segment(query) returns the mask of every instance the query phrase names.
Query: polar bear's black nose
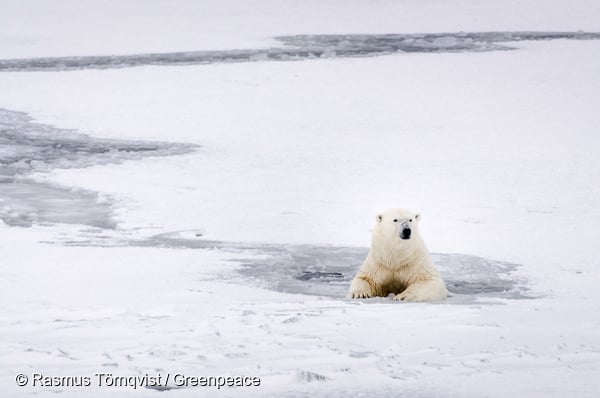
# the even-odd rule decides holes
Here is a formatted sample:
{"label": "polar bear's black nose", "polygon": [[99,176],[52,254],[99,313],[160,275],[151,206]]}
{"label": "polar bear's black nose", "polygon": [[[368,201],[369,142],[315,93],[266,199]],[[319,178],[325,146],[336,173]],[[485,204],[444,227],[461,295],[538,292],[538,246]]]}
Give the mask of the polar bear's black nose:
{"label": "polar bear's black nose", "polygon": [[403,239],[410,239],[411,233],[411,229],[409,228],[404,228],[403,230],[402,228],[401,237]]}

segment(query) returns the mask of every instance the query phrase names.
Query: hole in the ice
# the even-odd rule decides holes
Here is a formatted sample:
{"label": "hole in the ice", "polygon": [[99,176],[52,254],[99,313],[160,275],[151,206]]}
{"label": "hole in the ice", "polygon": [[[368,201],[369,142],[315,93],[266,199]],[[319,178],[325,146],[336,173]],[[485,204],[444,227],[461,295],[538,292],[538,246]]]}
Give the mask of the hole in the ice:
{"label": "hole in the ice", "polygon": [[[243,262],[244,267],[240,272],[246,277],[268,288],[287,293],[315,295],[341,299],[345,297],[351,280],[366,257],[368,249],[364,248],[326,246],[262,244],[239,243],[190,239],[187,231],[160,234],[145,243],[149,245],[207,249],[208,248],[247,253],[248,257]],[[520,265],[470,255],[458,254],[432,253],[432,259],[439,269],[451,294],[448,303],[469,303],[484,299],[520,299],[531,298],[524,281],[515,276],[515,271]]]}

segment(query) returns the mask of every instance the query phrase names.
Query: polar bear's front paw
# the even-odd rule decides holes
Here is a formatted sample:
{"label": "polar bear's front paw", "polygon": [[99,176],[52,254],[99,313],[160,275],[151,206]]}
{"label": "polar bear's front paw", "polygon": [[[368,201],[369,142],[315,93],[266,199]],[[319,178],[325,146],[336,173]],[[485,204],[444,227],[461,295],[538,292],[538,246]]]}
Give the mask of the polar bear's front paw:
{"label": "polar bear's front paw", "polygon": [[370,292],[366,291],[352,291],[354,292],[350,292],[350,298],[371,298],[372,296]]}
{"label": "polar bear's front paw", "polygon": [[402,292],[394,297],[395,300],[416,302],[431,301],[442,300],[447,297],[448,293],[443,282],[433,280],[425,282],[411,285]]}
{"label": "polar bear's front paw", "polygon": [[399,294],[394,297],[394,300],[401,301],[417,302],[422,301],[426,301],[427,299],[428,298],[423,295],[418,293],[419,292],[414,290],[408,289],[406,289],[406,290]]}
{"label": "polar bear's front paw", "polygon": [[371,288],[367,282],[359,278],[355,278],[352,283],[350,289],[348,296],[350,298],[369,298],[373,297]]}
{"label": "polar bear's front paw", "polygon": [[405,291],[401,293],[396,295],[394,298],[394,300],[401,301],[419,301],[417,300],[416,299],[416,295],[409,291]]}

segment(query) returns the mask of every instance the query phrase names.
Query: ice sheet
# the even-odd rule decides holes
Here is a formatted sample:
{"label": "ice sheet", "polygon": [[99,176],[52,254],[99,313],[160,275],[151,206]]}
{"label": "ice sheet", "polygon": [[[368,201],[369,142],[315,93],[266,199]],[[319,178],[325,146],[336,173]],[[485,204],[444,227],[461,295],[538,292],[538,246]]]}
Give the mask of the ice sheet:
{"label": "ice sheet", "polygon": [[[197,143],[203,150],[178,156],[136,157],[121,162],[93,163],[108,154],[92,153],[86,139],[70,141],[66,151],[42,150],[31,136],[21,143],[13,133],[0,153],[3,159],[40,158],[43,173],[13,166],[2,169],[15,185],[23,178],[113,198],[118,229],[76,224],[36,224],[24,229],[0,224],[0,382],[5,396],[128,397],[134,395],[195,396],[382,396],[461,397],[596,398],[600,387],[600,339],[597,238],[600,230],[598,139],[599,112],[598,40],[520,41],[518,51],[443,52],[279,62],[261,62],[34,73],[0,73],[0,107],[27,112],[42,125],[73,129],[102,139]],[[598,1],[328,2],[253,2],[143,2],[14,1],[5,1],[0,18],[1,58],[174,52],[195,49],[267,48],[275,45],[269,38],[282,35],[411,32],[598,30]],[[399,204],[422,212],[424,241],[434,255],[456,296],[443,303],[398,303],[389,299],[342,300],[343,282],[363,258],[375,212]],[[260,375],[264,383],[260,390],[211,390],[191,388],[156,391],[17,387],[13,379],[18,372],[54,375],[83,374],[106,371],[125,376],[155,373]],[[433,45],[450,47],[461,42],[451,37],[436,37]],[[90,167],[55,169],[60,157],[71,159],[66,164]],[[36,197],[42,188],[22,191]]]}

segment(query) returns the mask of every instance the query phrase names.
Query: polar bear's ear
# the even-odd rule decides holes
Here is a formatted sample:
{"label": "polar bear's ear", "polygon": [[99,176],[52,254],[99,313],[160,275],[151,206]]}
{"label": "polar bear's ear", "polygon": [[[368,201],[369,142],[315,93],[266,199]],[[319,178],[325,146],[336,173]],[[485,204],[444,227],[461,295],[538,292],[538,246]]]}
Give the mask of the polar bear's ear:
{"label": "polar bear's ear", "polygon": [[384,217],[380,214],[379,213],[376,217],[376,221],[379,223],[382,222],[383,218]]}
{"label": "polar bear's ear", "polygon": [[416,213],[414,217],[414,218],[416,221],[420,221],[421,219],[421,215],[420,213]]}

